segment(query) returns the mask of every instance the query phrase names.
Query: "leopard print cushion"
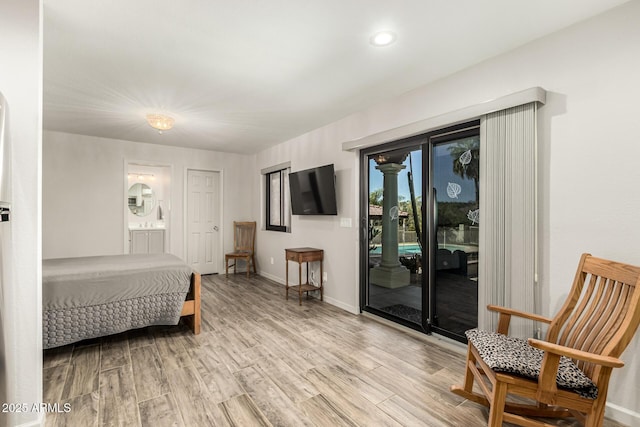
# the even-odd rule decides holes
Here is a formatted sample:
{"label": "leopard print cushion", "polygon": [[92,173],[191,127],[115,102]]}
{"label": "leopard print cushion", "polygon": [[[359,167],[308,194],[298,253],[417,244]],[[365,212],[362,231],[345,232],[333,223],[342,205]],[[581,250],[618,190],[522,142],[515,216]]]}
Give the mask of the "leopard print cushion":
{"label": "leopard print cushion", "polygon": [[[465,332],[466,337],[478,351],[483,361],[495,371],[510,373],[524,376],[533,379],[537,379],[540,373],[544,351],[530,346],[525,340],[493,332],[472,329]],[[568,358],[562,355],[560,362],[556,379],[558,387],[575,391],[582,397],[590,399],[596,399],[598,394],[598,387]]]}

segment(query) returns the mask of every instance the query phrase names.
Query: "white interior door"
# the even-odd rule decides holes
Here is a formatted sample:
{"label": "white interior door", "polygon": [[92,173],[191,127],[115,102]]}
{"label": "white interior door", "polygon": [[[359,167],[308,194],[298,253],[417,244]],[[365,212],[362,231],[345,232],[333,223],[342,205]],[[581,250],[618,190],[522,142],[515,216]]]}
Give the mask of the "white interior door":
{"label": "white interior door", "polygon": [[192,170],[187,171],[187,258],[190,265],[197,271],[202,274],[218,273],[219,255],[219,242],[220,236],[219,227],[220,207],[219,172]]}

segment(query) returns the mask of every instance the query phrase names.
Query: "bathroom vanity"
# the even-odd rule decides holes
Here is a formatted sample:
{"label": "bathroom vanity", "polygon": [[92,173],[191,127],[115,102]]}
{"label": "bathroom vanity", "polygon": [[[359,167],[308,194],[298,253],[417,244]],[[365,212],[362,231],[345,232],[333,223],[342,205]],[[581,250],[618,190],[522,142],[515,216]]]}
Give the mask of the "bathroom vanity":
{"label": "bathroom vanity", "polygon": [[165,239],[165,230],[157,228],[147,228],[131,229],[130,227],[130,253],[135,254],[149,254],[164,253],[165,251],[164,245]]}

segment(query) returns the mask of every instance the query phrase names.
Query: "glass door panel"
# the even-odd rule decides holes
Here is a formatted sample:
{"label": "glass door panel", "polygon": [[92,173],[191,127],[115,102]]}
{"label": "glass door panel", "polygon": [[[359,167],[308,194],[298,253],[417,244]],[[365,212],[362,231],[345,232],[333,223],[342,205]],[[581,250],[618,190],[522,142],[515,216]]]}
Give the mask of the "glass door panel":
{"label": "glass door panel", "polygon": [[421,328],[423,323],[423,247],[421,235],[422,225],[422,149],[418,146],[368,155],[367,160],[368,203],[367,210],[367,258],[366,275],[367,279],[366,306],[381,315],[397,319],[410,326]]}
{"label": "glass door panel", "polygon": [[363,152],[361,159],[362,186],[361,201],[362,218],[361,271],[361,307],[365,310],[418,330],[438,333],[465,342],[464,331],[477,326],[479,205],[479,125],[477,121],[392,143],[384,147]]}
{"label": "glass door panel", "polygon": [[433,225],[429,234],[432,245],[431,257],[430,316],[431,326],[434,330],[457,339],[462,339],[466,330],[477,326],[478,270],[479,184],[479,155],[480,139],[477,129],[439,138],[431,138],[431,196],[433,217]]}

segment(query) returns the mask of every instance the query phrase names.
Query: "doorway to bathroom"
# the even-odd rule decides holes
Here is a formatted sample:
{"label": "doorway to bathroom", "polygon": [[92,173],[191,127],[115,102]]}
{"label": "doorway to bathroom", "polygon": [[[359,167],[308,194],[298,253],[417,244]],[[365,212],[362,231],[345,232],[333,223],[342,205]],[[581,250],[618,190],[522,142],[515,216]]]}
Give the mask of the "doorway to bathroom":
{"label": "doorway to bathroom", "polygon": [[124,198],[124,253],[157,253],[172,252],[170,247],[172,222],[170,211],[172,170],[172,166],[139,161],[125,160]]}

